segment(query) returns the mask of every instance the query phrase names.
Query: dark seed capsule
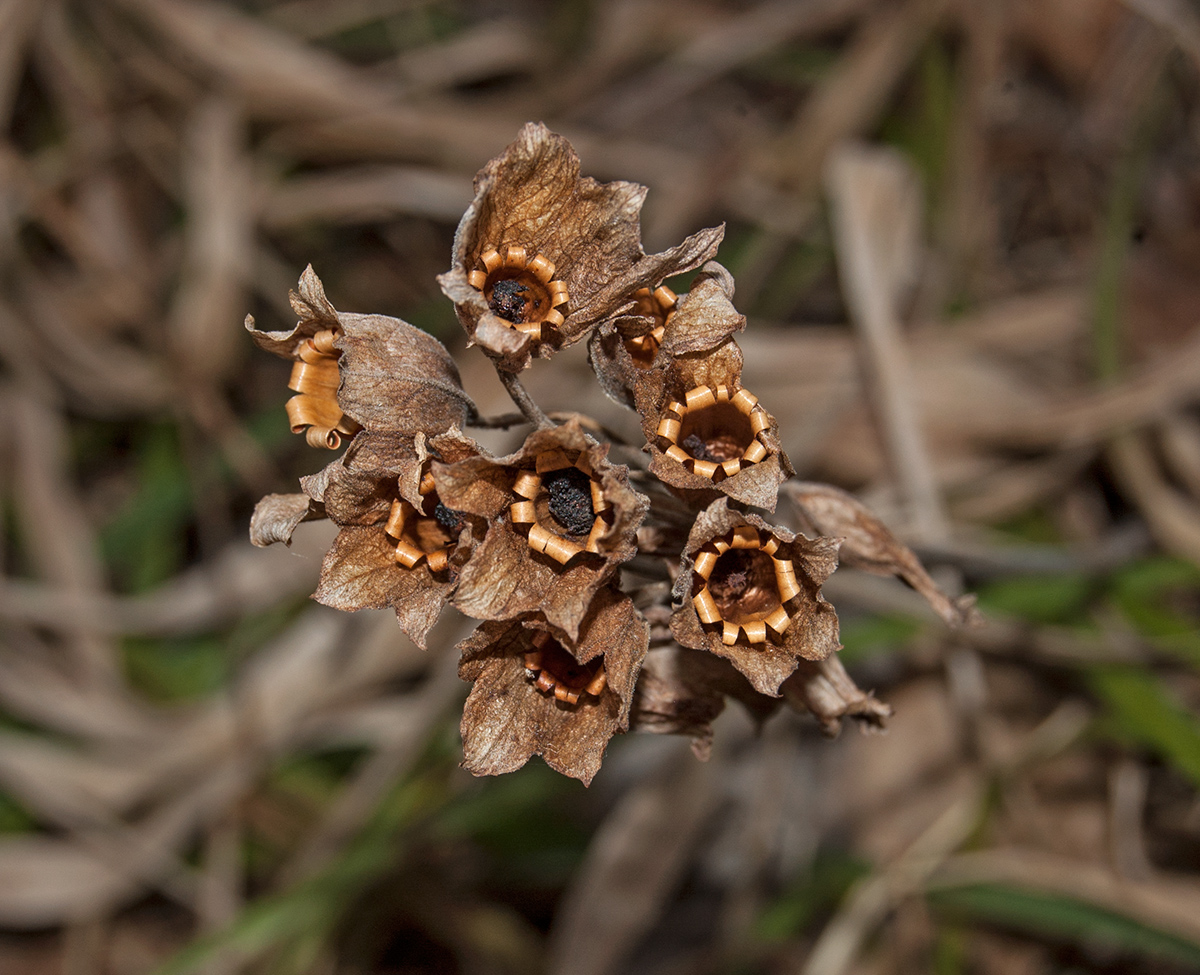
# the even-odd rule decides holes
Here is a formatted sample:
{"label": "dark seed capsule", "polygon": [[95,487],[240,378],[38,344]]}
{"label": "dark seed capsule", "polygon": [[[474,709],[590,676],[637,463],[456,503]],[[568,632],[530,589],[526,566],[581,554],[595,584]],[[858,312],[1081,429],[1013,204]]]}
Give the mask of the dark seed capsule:
{"label": "dark seed capsule", "polygon": [[700,460],[719,463],[722,459],[712,454],[707,445],[697,434],[693,433],[683,439],[680,445],[682,449],[695,459]]}
{"label": "dark seed capsule", "polygon": [[542,480],[549,495],[549,511],[570,535],[585,535],[591,530],[595,517],[591,496],[590,479],[575,467],[547,473]]}
{"label": "dark seed capsule", "polygon": [[529,290],[527,286],[514,279],[505,279],[498,282],[493,286],[489,305],[494,313],[500,317],[512,323],[519,323],[524,322],[528,302],[525,295]]}
{"label": "dark seed capsule", "polygon": [[459,531],[462,526],[462,518],[460,514],[439,502],[434,509],[434,517],[439,525],[447,531],[453,533]]}

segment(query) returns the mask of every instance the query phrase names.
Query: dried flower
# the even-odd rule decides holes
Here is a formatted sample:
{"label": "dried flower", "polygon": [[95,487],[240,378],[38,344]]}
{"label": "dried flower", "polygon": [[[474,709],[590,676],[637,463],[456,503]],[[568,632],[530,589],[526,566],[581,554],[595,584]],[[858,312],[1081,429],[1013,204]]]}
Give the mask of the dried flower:
{"label": "dried flower", "polygon": [[553,769],[589,783],[597,771],[610,737],[628,727],[629,711],[637,675],[648,645],[648,627],[628,597],[611,588],[598,592],[574,642],[535,617],[482,623],[475,633],[461,644],[460,676],[474,684],[464,709],[461,725],[465,768],[477,775],[501,774],[521,767],[533,754],[541,755]]}
{"label": "dried flower", "polygon": [[310,264],[301,276],[298,289],[289,293],[290,304],[300,319],[291,331],[270,333],[257,330],[252,316],[246,316],[245,325],[260,346],[282,357],[295,360],[287,387],[299,393],[287,402],[286,408],[292,433],[304,433],[310,446],[334,449],[339,448],[343,436],[352,436],[360,425],[345,415],[336,397],[340,379],[338,364],[339,352],[334,345],[342,330],[338,315],[326,298],[321,284]]}
{"label": "dried flower", "polygon": [[[324,560],[316,599],[341,609],[392,606],[403,629],[421,646],[447,602],[483,622],[460,646],[459,674],[473,684],[461,718],[465,767],[479,775],[513,771],[538,753],[558,771],[590,783],[613,734],[629,729],[689,735],[698,757],[709,754],[713,720],[732,698],[760,722],[784,706],[812,713],[830,735],[848,718],[879,728],[891,709],[855,686],[838,660],[838,618],[820,591],[842,554],[846,563],[907,580],[954,626],[972,621],[971,600],[943,594],[908,550],[860,502],[828,485],[783,483],[794,474],[781,448],[777,423],[741,381],[743,358],[735,338],[747,321],[733,306],[734,278],[716,261],[705,263],[686,294],[678,297],[664,281],[712,257],[723,229],[704,230],[670,251],[648,257],[641,249],[638,221],[644,188],[580,178],[577,155],[562,138],[532,124],[476,178],[476,196],[456,232],[452,270],[439,278],[471,340],[489,354],[521,415],[535,428],[517,452],[491,457],[461,432],[465,424],[508,425],[479,418],[444,347],[396,318],[336,312],[310,267],[291,298],[300,320],[290,333],[250,332],[261,346],[294,361],[290,421],[320,447],[350,442],[342,457],[301,481],[302,493],[266,496],[255,509],[250,532],[256,545],[288,540],[301,521],[329,517],[341,530]],[[650,463],[635,474],[608,461],[609,447],[584,430],[602,430],[582,417],[554,426],[515,376],[532,359],[586,338],[592,368],[606,394],[639,412]],[[741,507],[775,509],[781,486],[814,539],[774,526]]]}
{"label": "dried flower", "polygon": [[707,265],[664,328],[662,344],[652,368],[634,377],[633,390],[651,455],[651,472],[696,504],[705,504],[723,494],[743,503],[774,510],[779,484],[793,472],[779,444],[777,422],[741,384],[742,354],[732,337],[746,322],[731,304],[732,283],[727,271],[716,263]]}
{"label": "dried flower", "polygon": [[767,524],[760,518],[730,510],[722,498],[700,514],[686,544],[672,595],[679,607],[671,618],[671,632],[684,647],[707,650],[731,661],[760,693],[776,696],[780,685],[796,668],[798,659],[822,660],[839,648],[836,612],[820,595],[820,587],[836,567],[838,540],[827,538],[810,539]]}
{"label": "dried flower", "polygon": [[714,255],[724,228],[704,230],[661,254],[646,255],[641,248],[639,218],[646,188],[624,181],[602,184],[579,175],[580,161],[568,142],[539,124],[525,125],[515,142],[480,171],[475,180],[476,194],[456,232],[452,270],[438,278],[445,293],[454,301],[459,319],[470,337],[507,372],[518,372],[529,364],[531,354],[544,357],[587,336],[596,325],[631,305],[636,292],[697,266]]}
{"label": "dried flower", "polygon": [[[443,345],[427,333],[399,319],[386,316],[338,312],[326,298],[322,283],[309,265],[300,278],[298,291],[290,293],[291,304],[301,319],[291,332],[266,332],[256,329],[252,316],[246,318],[246,327],[259,346],[283,357],[298,360],[293,370],[293,385],[299,369],[307,391],[289,401],[289,417],[303,416],[313,420],[307,439],[316,446],[337,447],[341,439],[326,431],[353,433],[362,427],[378,434],[412,435],[418,431],[440,433],[454,426],[463,427],[474,406],[462,388],[456,364]],[[326,425],[336,411],[338,422],[331,427]]]}
{"label": "dried flower", "polygon": [[478,454],[474,444],[454,429],[427,441],[422,433],[415,436],[411,456],[393,459],[393,469],[362,471],[352,448],[347,462],[334,466],[321,495],[326,514],[342,528],[322,564],[320,581],[314,596],[321,603],[343,610],[393,607],[401,628],[423,649],[429,631],[457,587],[460,572],[487,527],[482,519],[447,507],[438,496],[430,468],[434,457],[459,461]]}
{"label": "dried flower", "polygon": [[476,556],[463,570],[455,603],[462,612],[480,619],[501,620],[535,612],[543,613],[548,622],[574,638],[595,592],[636,552],[636,534],[649,502],[629,486],[627,469],[607,462],[608,445],[598,445],[586,436],[576,420],[559,427],[532,433],[518,452],[502,458],[479,456],[451,465],[434,465],[434,478],[443,499],[452,507],[489,520],[492,524]]}

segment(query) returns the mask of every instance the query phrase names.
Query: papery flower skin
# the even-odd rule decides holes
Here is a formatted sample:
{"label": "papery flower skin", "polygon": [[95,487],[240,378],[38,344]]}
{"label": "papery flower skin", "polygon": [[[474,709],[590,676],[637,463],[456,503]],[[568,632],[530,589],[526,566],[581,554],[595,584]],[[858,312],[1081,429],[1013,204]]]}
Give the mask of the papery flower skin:
{"label": "papery flower skin", "polygon": [[488,534],[460,577],[455,605],[467,615],[486,620],[503,620],[536,612],[573,639],[594,595],[637,550],[636,533],[648,507],[648,500],[630,487],[627,468],[607,462],[608,445],[597,445],[574,419],[556,428],[532,432],[518,452],[499,458],[480,456],[455,464],[433,464],[433,475],[442,499],[449,507],[477,515],[489,522]]}
{"label": "papery flower skin", "polygon": [[[704,229],[668,251],[647,256],[641,248],[639,214],[647,189],[630,182],[601,183],[580,175],[580,160],[566,139],[530,122],[502,154],[489,162],[475,178],[476,195],[455,232],[452,269],[438,278],[446,295],[454,302],[458,316],[469,337],[506,372],[518,372],[528,366],[531,356],[548,357],[560,348],[585,339],[598,324],[633,307],[638,289],[656,287],[668,277],[693,269],[714,255],[724,228]],[[491,267],[497,258],[514,268],[524,261],[522,283],[530,288],[529,296],[502,295],[498,304],[486,282],[508,273]],[[543,288],[551,307],[530,317],[528,306],[517,308],[509,299],[541,295]],[[549,266],[556,279],[540,280]],[[557,295],[570,296],[560,304]]]}
{"label": "papery flower skin", "polygon": [[484,622],[461,646],[460,677],[473,683],[461,721],[465,768],[477,775],[501,774],[517,769],[538,753],[553,769],[589,784],[598,769],[610,737],[628,727],[629,711],[637,676],[648,645],[649,628],[626,595],[608,587],[597,594],[574,642],[538,617]]}
{"label": "papery flower skin", "polygon": [[543,327],[556,328],[565,322],[561,306],[566,306],[570,295],[564,282],[553,279],[555,265],[539,253],[530,259],[524,247],[506,244],[502,252],[495,247],[487,246],[478,258],[483,269],[472,270],[467,276],[470,285],[480,291],[492,312],[512,325],[515,330],[527,334],[535,343],[543,339]]}
{"label": "papery flower skin", "polygon": [[300,320],[290,332],[267,333],[257,330],[252,316],[246,316],[245,325],[259,346],[280,356],[295,361],[287,387],[298,393],[285,404],[292,433],[304,433],[310,446],[329,449],[339,448],[343,437],[353,436],[361,427],[355,420],[345,415],[337,399],[340,376],[338,360],[341,354],[335,343],[343,330],[339,315],[326,298],[320,282],[310,264],[302,274],[297,290],[289,293],[290,304]]}
{"label": "papery flower skin", "polygon": [[421,434],[416,435],[411,456],[394,458],[395,469],[364,471],[355,467],[352,447],[349,466],[341,465],[329,475],[321,498],[327,515],[342,528],[323,562],[320,580],[314,598],[326,605],[345,610],[392,607],[403,630],[422,648],[442,609],[457,589],[459,576],[487,527],[483,519],[447,508],[438,496],[429,468],[435,457],[463,459],[477,452],[474,443],[454,429],[428,440]]}
{"label": "papery flower skin", "polygon": [[[745,319],[731,304],[732,280],[725,269],[713,261],[705,267],[665,325],[662,342],[652,367],[632,376],[632,391],[651,457],[650,472],[696,506],[704,506],[723,494],[741,503],[775,510],[779,485],[793,472],[779,441],[777,423],[750,391],[741,386],[742,354],[732,335],[744,327]],[[617,378],[620,361],[599,359],[597,346],[593,344],[592,365],[611,383]]]}
{"label": "papery flower skin", "polygon": [[672,595],[678,607],[671,618],[671,632],[683,646],[708,651],[729,660],[760,694],[778,695],[780,685],[796,668],[799,660],[823,660],[839,648],[837,615],[820,594],[820,586],[836,567],[838,541],[827,538],[809,539],[728,508],[725,499],[720,499],[699,515],[686,543]]}

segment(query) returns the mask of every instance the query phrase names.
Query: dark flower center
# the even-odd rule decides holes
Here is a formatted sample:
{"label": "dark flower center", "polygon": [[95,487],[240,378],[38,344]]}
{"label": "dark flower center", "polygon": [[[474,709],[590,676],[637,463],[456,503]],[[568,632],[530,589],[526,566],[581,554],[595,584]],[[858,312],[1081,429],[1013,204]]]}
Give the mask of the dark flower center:
{"label": "dark flower center", "polygon": [[682,421],[678,442],[685,451],[696,459],[720,463],[737,458],[741,458],[755,436],[749,418],[730,403],[718,403],[701,409],[688,411]]}
{"label": "dark flower center", "polygon": [[532,297],[529,287],[516,278],[508,278],[496,282],[492,287],[489,306],[496,315],[512,323],[523,323],[526,319],[526,309]]}
{"label": "dark flower center", "polygon": [[548,506],[551,514],[568,533],[575,535],[585,535],[589,533],[595,520],[595,513],[592,502],[590,479],[579,469],[572,467],[550,472],[543,476],[543,484],[548,494]]}
{"label": "dark flower center", "polygon": [[447,507],[439,500],[434,508],[433,517],[440,526],[448,532],[456,535],[462,530],[463,520],[461,514]]}
{"label": "dark flower center", "polygon": [[708,581],[708,586],[724,620],[739,624],[762,619],[781,604],[772,559],[761,550],[732,549],[719,556]]}
{"label": "dark flower center", "polygon": [[532,649],[524,655],[524,662],[527,669],[535,674],[535,687],[544,694],[551,695],[564,704],[576,705],[583,694],[598,698],[606,685],[606,679],[602,656],[598,656],[586,663],[580,663],[556,641],[547,634],[539,633],[534,639]]}

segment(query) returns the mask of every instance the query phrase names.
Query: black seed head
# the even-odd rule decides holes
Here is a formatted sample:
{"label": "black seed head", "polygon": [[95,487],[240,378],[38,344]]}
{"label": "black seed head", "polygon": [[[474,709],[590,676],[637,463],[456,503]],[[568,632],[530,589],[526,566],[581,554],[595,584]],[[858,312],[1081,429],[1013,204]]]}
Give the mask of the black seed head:
{"label": "black seed head", "polygon": [[707,444],[696,434],[692,433],[683,439],[680,445],[689,455],[698,460],[713,462],[720,462],[720,458],[713,455],[710,451]]}
{"label": "black seed head", "polygon": [[595,517],[591,498],[590,479],[575,467],[547,473],[543,478],[543,483],[549,495],[549,508],[552,515],[569,534],[578,535],[586,534],[591,530]]}
{"label": "black seed head", "polygon": [[448,532],[454,533],[459,531],[462,527],[462,517],[459,513],[447,507],[439,501],[435,507],[433,515],[438,524]]}
{"label": "black seed head", "polygon": [[524,322],[528,300],[524,296],[529,290],[527,286],[514,279],[505,279],[498,282],[493,286],[489,305],[494,313],[500,317],[512,323],[519,323]]}

